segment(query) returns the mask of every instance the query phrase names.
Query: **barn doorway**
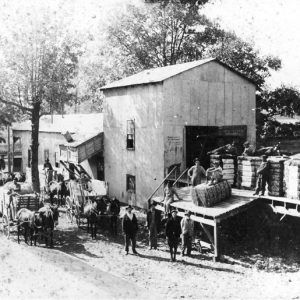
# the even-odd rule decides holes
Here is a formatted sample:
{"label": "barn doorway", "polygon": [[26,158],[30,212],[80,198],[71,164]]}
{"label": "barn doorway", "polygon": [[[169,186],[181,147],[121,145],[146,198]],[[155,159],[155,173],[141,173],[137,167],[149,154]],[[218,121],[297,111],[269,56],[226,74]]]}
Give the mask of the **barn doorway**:
{"label": "barn doorway", "polygon": [[242,125],[240,126],[185,126],[185,139],[186,167],[191,167],[194,163],[193,161],[197,156],[201,161],[202,166],[206,169],[210,166],[210,159],[208,154],[206,153],[214,149],[233,142],[233,141],[237,141],[238,150],[242,152],[242,143],[246,140],[247,136],[247,125]]}

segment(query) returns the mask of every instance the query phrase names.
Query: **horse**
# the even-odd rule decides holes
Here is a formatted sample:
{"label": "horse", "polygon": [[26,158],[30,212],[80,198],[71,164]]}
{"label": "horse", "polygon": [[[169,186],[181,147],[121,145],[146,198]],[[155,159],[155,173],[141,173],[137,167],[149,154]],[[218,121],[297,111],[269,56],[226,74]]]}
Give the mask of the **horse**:
{"label": "horse", "polygon": [[[35,235],[36,230],[35,223],[35,213],[25,208],[21,208],[17,213],[17,217],[16,215],[17,221],[17,229],[18,243],[20,243],[20,235],[21,227],[23,228],[24,232],[23,232],[26,245],[28,242],[27,243],[28,232],[29,234],[30,240],[30,244],[32,247],[33,238]],[[36,247],[36,239],[35,237],[34,244]]]}
{"label": "horse", "polygon": [[114,196],[110,201],[107,206],[107,213],[110,217],[110,226],[112,235],[117,235],[117,224],[118,218],[120,211],[120,202]]}
{"label": "horse", "polygon": [[[57,206],[53,205],[46,204],[44,207],[40,208],[38,212],[35,215],[35,224],[36,228],[40,228],[42,232],[42,236],[46,237],[45,238],[45,242],[47,248],[48,245],[48,238],[50,235],[50,247],[53,247],[53,234],[54,228],[58,223],[59,212]],[[49,235],[48,233],[49,230]]]}
{"label": "horse", "polygon": [[84,207],[84,208],[83,212],[87,219],[87,232],[89,232],[90,227],[91,229],[91,235],[92,239],[96,239],[98,216],[99,214],[97,205],[98,206],[96,201],[91,202],[90,200]]}
{"label": "horse", "polygon": [[51,181],[48,186],[48,192],[50,196],[50,203],[53,204],[53,200],[56,195],[57,199],[57,202],[58,206],[61,206],[63,202],[63,201],[69,193],[66,185],[64,181],[58,181],[60,182],[55,181]]}

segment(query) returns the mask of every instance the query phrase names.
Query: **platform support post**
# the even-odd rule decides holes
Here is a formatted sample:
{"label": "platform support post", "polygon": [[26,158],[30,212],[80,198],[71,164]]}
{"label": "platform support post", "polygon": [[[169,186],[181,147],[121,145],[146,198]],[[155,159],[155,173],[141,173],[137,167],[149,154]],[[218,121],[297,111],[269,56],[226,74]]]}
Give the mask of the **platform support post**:
{"label": "platform support post", "polygon": [[218,233],[219,235],[218,223],[219,222],[215,221],[214,230],[214,254],[213,261],[215,262],[219,260],[219,238]]}

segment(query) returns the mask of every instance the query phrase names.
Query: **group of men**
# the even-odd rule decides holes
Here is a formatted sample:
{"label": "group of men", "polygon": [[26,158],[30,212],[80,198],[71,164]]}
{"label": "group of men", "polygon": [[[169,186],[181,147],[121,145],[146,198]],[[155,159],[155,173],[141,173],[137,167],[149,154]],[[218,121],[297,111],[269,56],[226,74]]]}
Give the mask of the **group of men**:
{"label": "group of men", "polygon": [[[192,242],[194,234],[194,222],[190,219],[191,212],[186,210],[184,218],[180,221],[179,217],[177,217],[177,210],[173,209],[166,222],[165,233],[170,251],[171,261],[176,261],[177,250],[181,236],[182,244],[182,249],[181,256],[185,255],[190,256],[192,249]],[[129,252],[129,247],[131,243],[133,253],[137,255],[136,246],[136,235],[138,231],[138,225],[136,215],[132,211],[132,206],[130,205],[126,207],[126,212],[123,218],[122,226],[125,239],[125,248],[126,256]],[[160,229],[160,214],[155,208],[155,203],[152,203],[147,214],[147,225],[149,232],[149,250],[157,249],[158,245],[157,240],[157,236]]]}

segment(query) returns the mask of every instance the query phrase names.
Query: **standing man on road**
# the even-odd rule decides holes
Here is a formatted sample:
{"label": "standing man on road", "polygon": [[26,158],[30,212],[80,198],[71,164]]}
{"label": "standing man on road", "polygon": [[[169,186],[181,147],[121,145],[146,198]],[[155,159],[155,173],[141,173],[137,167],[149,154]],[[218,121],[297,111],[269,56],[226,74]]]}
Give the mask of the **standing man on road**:
{"label": "standing man on road", "polygon": [[152,248],[157,249],[157,236],[159,225],[160,220],[160,216],[159,212],[155,209],[155,203],[152,203],[150,207],[150,209],[147,214],[147,225],[149,232],[149,249],[152,250]]}
{"label": "standing man on road", "polygon": [[138,226],[137,219],[134,213],[132,213],[132,206],[130,205],[126,207],[126,212],[123,218],[123,230],[125,238],[125,247],[126,255],[128,255],[130,241],[132,246],[132,250],[134,254],[138,254],[136,250],[136,235],[138,230]]}
{"label": "standing man on road", "polygon": [[177,210],[173,209],[171,213],[171,216],[168,220],[166,226],[166,235],[168,242],[169,247],[170,249],[171,261],[176,261],[176,255],[180,237],[181,231],[180,221],[178,217],[177,216]]}
{"label": "standing man on road", "polygon": [[185,216],[181,221],[182,241],[182,256],[186,255],[184,254],[186,248],[187,250],[187,256],[190,256],[191,254],[192,246],[192,242],[194,234],[194,221],[190,219],[191,214],[190,210],[185,212]]}

